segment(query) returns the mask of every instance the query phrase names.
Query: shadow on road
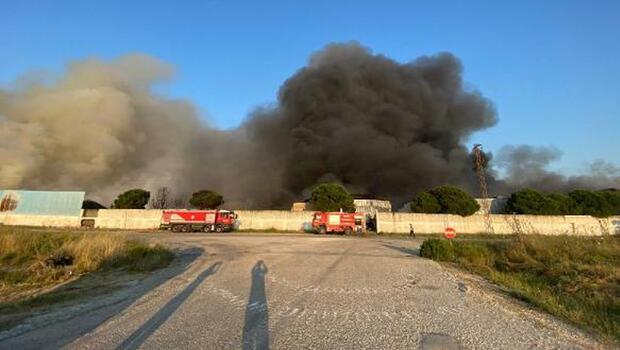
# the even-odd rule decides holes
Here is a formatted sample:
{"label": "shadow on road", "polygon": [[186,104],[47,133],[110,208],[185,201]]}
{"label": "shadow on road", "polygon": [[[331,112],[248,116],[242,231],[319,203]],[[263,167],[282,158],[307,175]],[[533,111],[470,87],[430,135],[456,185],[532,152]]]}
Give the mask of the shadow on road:
{"label": "shadow on road", "polygon": [[185,289],[172,299],[162,308],[137,330],[118,346],[117,349],[136,349],[165,322],[207,277],[216,273],[221,265],[221,262],[216,262],[197,276],[195,280],[186,287]]}
{"label": "shadow on road", "polygon": [[255,264],[252,270],[252,281],[249,300],[246,308],[244,325],[242,339],[242,347],[244,350],[257,349],[269,349],[268,308],[265,290],[265,276],[268,270],[262,259]]}
{"label": "shadow on road", "polygon": [[389,244],[382,244],[382,246],[404,253],[411,256],[416,256],[416,257],[420,256],[420,252],[418,247],[417,249],[411,248],[407,248],[393,245]]}
{"label": "shadow on road", "polygon": [[[60,348],[69,344],[80,337],[92,331],[112,317],[121,313],[144,295],[176,276],[184,272],[192,262],[205,252],[200,248],[190,248],[180,252],[175,260],[169,267],[150,274],[136,285],[119,289],[112,292],[105,292],[100,295],[79,299],[74,302],[62,306],[61,311],[50,311],[42,316],[54,321],[44,321],[39,327],[21,332],[11,337],[0,340],[0,349],[9,348],[31,349],[52,348]],[[61,293],[65,290],[71,291],[81,281],[77,280],[62,287],[53,293]],[[100,286],[96,288],[104,288]]]}

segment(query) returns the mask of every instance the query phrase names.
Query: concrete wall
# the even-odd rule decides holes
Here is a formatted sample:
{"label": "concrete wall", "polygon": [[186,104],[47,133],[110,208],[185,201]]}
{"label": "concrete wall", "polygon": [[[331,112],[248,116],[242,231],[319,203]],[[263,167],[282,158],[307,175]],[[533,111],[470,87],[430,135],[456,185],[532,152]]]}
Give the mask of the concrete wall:
{"label": "concrete wall", "polygon": [[[234,212],[238,214],[239,229],[264,230],[273,229],[291,231],[301,231],[304,223],[311,221],[313,212],[305,211],[300,212],[280,211],[256,211],[240,210]],[[137,210],[103,209],[97,211],[96,216],[83,218],[95,220],[95,228],[123,229],[158,229],[161,221],[162,210]]]}
{"label": "concrete wall", "polygon": [[8,225],[25,226],[61,227],[80,227],[80,216],[64,216],[42,215],[32,215],[18,214],[0,213],[0,224]]}
{"label": "concrete wall", "polygon": [[156,229],[160,226],[162,215],[162,210],[154,209],[99,209],[95,218],[95,227],[98,228],[121,229]]}
{"label": "concrete wall", "polygon": [[[530,234],[536,233],[545,234],[574,234],[581,235],[620,234],[620,216],[606,219],[599,219],[588,216],[563,216],[491,215],[494,232],[500,234],[519,232]],[[82,220],[94,220],[96,228],[123,229],[157,229],[160,225],[162,210],[113,210],[104,209],[96,211],[83,211],[83,218],[72,216],[24,215],[0,213],[0,224],[11,225],[65,227],[79,227]],[[473,215],[465,218],[454,215],[403,213],[377,213],[378,231],[388,233],[408,233],[410,223],[417,233],[442,233],[446,227],[451,226],[460,234],[472,234],[486,232],[484,215]],[[307,211],[300,212],[280,211],[256,211],[238,210],[239,229],[264,230],[273,229],[285,231],[301,231],[305,223],[311,222],[313,212]]]}
{"label": "concrete wall", "polygon": [[[492,226],[494,233],[505,234],[519,232],[527,234],[561,234],[594,235],[620,233],[620,217],[614,217],[606,219],[599,219],[589,216],[544,216],[522,215],[491,215]],[[454,228],[458,234],[473,234],[487,232],[484,215],[474,215],[467,217],[461,217],[456,215],[438,214],[394,213],[377,213],[378,231],[386,233],[409,233],[411,223],[416,233],[443,233],[444,229],[449,226]]]}
{"label": "concrete wall", "polygon": [[299,211],[295,212],[287,211],[275,211],[277,210],[267,211],[262,210],[258,211],[240,210],[234,212],[238,214],[239,225],[239,229],[263,230],[272,229],[287,231],[302,231],[304,223],[311,222],[313,213],[312,211]]}

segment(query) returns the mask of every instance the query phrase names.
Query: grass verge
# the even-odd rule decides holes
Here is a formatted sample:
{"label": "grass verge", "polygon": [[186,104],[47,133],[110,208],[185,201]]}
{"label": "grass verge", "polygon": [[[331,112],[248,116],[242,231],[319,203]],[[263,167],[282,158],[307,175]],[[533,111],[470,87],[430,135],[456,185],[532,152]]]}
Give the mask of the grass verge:
{"label": "grass verge", "polygon": [[148,245],[144,243],[127,239],[122,233],[95,233],[56,229],[31,228],[0,226],[0,307],[12,303],[23,303],[29,298],[31,302],[51,300],[52,296],[41,295],[33,296],[68,281],[89,273],[110,271],[147,272],[166,266],[172,261],[174,254],[160,245]]}
{"label": "grass verge", "polygon": [[521,235],[505,239],[477,239],[449,240],[433,238],[425,240],[420,249],[420,255],[439,261],[448,262],[472,272],[476,273],[497,284],[509,289],[514,296],[575,324],[601,337],[605,341],[620,344],[620,236],[590,237],[564,236]]}

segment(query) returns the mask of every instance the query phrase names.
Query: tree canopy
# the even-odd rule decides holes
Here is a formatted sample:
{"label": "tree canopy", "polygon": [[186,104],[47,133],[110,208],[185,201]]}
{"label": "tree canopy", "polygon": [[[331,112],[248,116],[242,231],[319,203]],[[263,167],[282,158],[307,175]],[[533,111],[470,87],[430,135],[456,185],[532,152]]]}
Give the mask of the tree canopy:
{"label": "tree canopy", "polygon": [[201,191],[194,192],[191,197],[189,201],[191,205],[197,208],[202,209],[214,209],[218,207],[224,203],[223,196],[216,192],[211,190],[199,190]]}
{"label": "tree canopy", "polygon": [[570,210],[571,205],[570,203],[571,199],[566,196],[558,194],[551,195],[532,189],[525,189],[512,193],[507,202],[505,211],[509,213],[535,215],[560,215],[568,213],[563,210]]}
{"label": "tree canopy", "polygon": [[613,190],[592,191],[590,190],[575,190],[570,192],[566,195],[557,193],[549,193],[538,191],[531,189],[524,189],[519,191],[512,193],[507,202],[506,213],[537,215],[589,215],[597,217],[606,217],[616,215],[620,215],[620,192]]}
{"label": "tree canopy", "polygon": [[479,210],[480,206],[470,194],[457,187],[448,185],[444,185],[431,190],[430,194],[434,196],[439,204],[441,213],[453,214],[463,216],[470,216]]}
{"label": "tree canopy", "polygon": [[410,205],[412,212],[423,213],[440,213],[441,207],[435,196],[433,196],[430,192],[426,191],[422,191],[416,195]]}
{"label": "tree canopy", "polygon": [[323,183],[314,188],[311,194],[310,204],[313,210],[332,212],[338,211],[341,209],[346,212],[355,212],[355,207],[352,195],[347,191],[345,187],[337,183]]}
{"label": "tree canopy", "polygon": [[144,209],[148,202],[150,197],[150,192],[142,189],[133,189],[125,192],[119,195],[115,200],[111,208],[118,209]]}
{"label": "tree canopy", "polygon": [[575,203],[572,214],[583,215],[589,215],[597,217],[606,217],[620,214],[620,206],[615,206],[614,203],[618,198],[618,193],[615,194],[611,191],[597,191],[575,190],[568,193],[568,195]]}
{"label": "tree canopy", "polygon": [[430,190],[418,193],[411,203],[411,211],[422,213],[433,213],[454,214],[462,216],[468,216],[473,214],[478,211],[480,207],[473,197],[466,192],[455,186],[444,185]]}

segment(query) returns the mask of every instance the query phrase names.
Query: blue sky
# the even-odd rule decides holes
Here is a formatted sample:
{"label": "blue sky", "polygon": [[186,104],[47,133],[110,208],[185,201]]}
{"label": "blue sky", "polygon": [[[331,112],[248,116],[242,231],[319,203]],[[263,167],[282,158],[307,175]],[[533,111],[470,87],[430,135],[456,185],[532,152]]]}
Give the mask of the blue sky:
{"label": "blue sky", "polygon": [[255,106],[275,101],[278,88],[284,80],[306,63],[308,56],[328,43],[356,40],[374,51],[404,62],[426,54],[449,50],[463,61],[465,81],[495,102],[499,113],[499,125],[474,135],[470,143],[478,142],[495,151],[505,144],[553,145],[564,151],[563,159],[552,168],[570,173],[582,173],[593,159],[601,159],[620,164],[620,1],[317,1],[105,1],[0,1],[0,85],[7,86],[20,75],[33,69],[60,72],[67,61],[88,57],[112,58],[123,54],[139,52],[155,56],[177,67],[177,79],[160,89],[167,94],[190,99],[200,108],[204,118],[220,128],[235,128]]}

